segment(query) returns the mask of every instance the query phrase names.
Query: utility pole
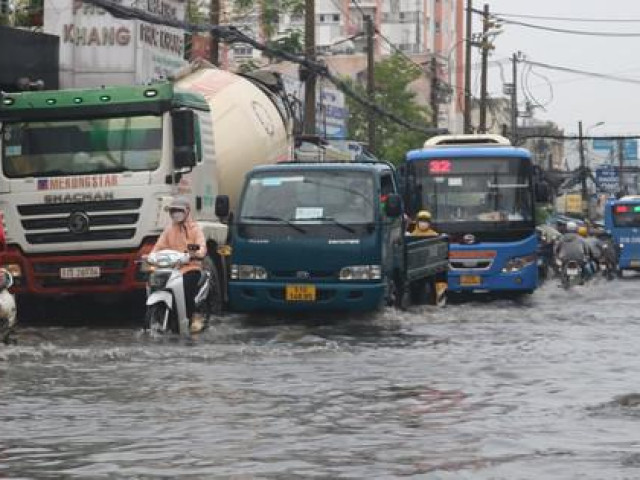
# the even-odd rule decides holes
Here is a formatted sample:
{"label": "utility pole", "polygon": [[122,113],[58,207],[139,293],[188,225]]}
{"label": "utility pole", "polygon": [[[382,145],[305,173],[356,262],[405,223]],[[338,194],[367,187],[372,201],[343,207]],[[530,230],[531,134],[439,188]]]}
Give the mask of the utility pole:
{"label": "utility pole", "polygon": [[512,83],[513,83],[511,91],[511,142],[514,146],[517,144],[518,113],[517,94],[517,68],[518,56],[515,52],[512,57]]}
{"label": "utility pole", "polygon": [[[367,56],[367,94],[369,102],[375,103],[375,82],[374,69],[375,65],[374,48],[374,29],[373,20],[370,15],[366,15],[364,19],[366,26]],[[369,112],[368,117],[368,146],[370,152],[375,153],[376,149],[375,145],[376,141],[375,126],[375,121],[373,112]]]}
{"label": "utility pole", "polygon": [[490,46],[488,35],[490,25],[489,20],[489,5],[485,3],[483,13],[483,27],[481,43],[482,60],[481,83],[480,114],[480,122],[479,129],[480,133],[486,133],[487,129],[486,113],[487,109],[487,87],[488,65],[488,54]]}
{"label": "utility pole", "polygon": [[[307,69],[305,83],[305,107],[304,130],[305,134],[316,135],[316,75],[314,71]],[[311,62],[315,61],[315,0],[305,0],[305,54],[307,61]]]}
{"label": "utility pole", "polygon": [[464,103],[464,133],[471,133],[471,105],[472,101],[471,92],[471,74],[472,52],[472,0],[467,0],[466,15],[466,27],[465,60],[465,89],[464,94],[465,98]]}
{"label": "utility pole", "polygon": [[438,113],[439,109],[438,102],[438,85],[437,64],[437,60],[434,54],[431,59],[430,65],[431,75],[431,83],[430,104],[432,112],[432,126],[437,129],[438,126]]}
{"label": "utility pole", "polygon": [[[212,64],[219,66],[219,41],[217,35],[210,31],[210,58]],[[210,5],[210,21],[211,25],[216,26],[220,25],[220,0],[211,0]]]}
{"label": "utility pole", "polygon": [[584,147],[583,138],[583,134],[582,121],[578,121],[579,143],[580,170],[581,186],[581,191],[582,207],[583,215],[585,212],[585,206],[588,217],[588,203],[586,178],[586,169]]}
{"label": "utility pole", "polygon": [[618,138],[617,142],[617,150],[619,166],[619,190],[622,195],[626,194],[626,186],[624,182],[623,172],[624,164],[624,155],[623,140]]}

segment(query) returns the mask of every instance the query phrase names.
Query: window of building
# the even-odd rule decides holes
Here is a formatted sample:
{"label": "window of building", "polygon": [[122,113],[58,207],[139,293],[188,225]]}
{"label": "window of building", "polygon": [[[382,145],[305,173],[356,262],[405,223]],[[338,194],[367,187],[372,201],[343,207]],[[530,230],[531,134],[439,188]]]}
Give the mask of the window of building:
{"label": "window of building", "polygon": [[333,14],[333,21],[335,22],[339,22],[340,20],[340,15],[338,14]]}

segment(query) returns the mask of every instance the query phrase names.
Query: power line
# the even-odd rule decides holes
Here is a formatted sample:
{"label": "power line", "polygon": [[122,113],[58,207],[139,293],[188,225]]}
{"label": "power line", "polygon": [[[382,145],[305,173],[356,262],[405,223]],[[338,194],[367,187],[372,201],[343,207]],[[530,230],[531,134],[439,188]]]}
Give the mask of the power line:
{"label": "power line", "polygon": [[575,73],[590,76],[596,78],[604,79],[621,82],[623,83],[640,84],[640,79],[634,79],[630,78],[620,77],[613,75],[606,74],[595,72],[585,71],[567,67],[557,66],[545,63],[533,61],[526,59],[521,62],[532,65],[553,70],[561,71],[571,73]]}
{"label": "power line", "polygon": [[110,0],[85,0],[86,3],[92,4],[104,9],[116,18],[127,20],[138,19],[149,23],[167,26],[191,32],[207,32],[226,43],[244,43],[258,50],[271,57],[289,61],[302,66],[314,73],[327,79],[346,95],[372,112],[384,117],[409,129],[429,135],[447,132],[446,129],[431,128],[413,124],[373,102],[361,96],[344,81],[330,72],[324,63],[313,60],[261,43],[245,34],[234,26],[202,24],[197,25],[159,16],[136,8],[125,7]]}
{"label": "power line", "polygon": [[640,19],[636,18],[632,19],[610,18],[595,18],[575,17],[553,16],[545,16],[521,14],[499,13],[492,13],[496,16],[502,17],[523,18],[542,20],[544,20],[574,22],[582,22],[586,23],[590,22],[605,23],[636,23],[640,22]]}
{"label": "power line", "polygon": [[634,37],[640,37],[640,33],[636,32],[613,32],[595,31],[575,30],[551,27],[528,23],[509,19],[495,15],[492,16],[506,24],[515,25],[527,28],[535,29],[552,32],[577,35],[603,37],[627,38]]}

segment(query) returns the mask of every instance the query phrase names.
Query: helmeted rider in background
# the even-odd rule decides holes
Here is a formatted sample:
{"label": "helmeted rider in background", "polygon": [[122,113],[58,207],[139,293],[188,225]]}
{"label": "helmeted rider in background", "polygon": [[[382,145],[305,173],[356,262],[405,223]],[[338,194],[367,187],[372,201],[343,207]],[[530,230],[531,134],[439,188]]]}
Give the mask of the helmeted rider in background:
{"label": "helmeted rider in background", "polygon": [[438,232],[433,229],[431,223],[431,213],[426,210],[422,210],[417,213],[415,226],[411,234],[412,236],[431,237],[439,236]]}
{"label": "helmeted rider in background", "polygon": [[[192,260],[180,268],[183,275],[183,281],[187,316],[191,321],[191,329],[194,333],[203,329],[203,319],[198,315],[194,315],[195,305],[195,299],[198,283],[200,279],[202,266],[202,260],[207,254],[205,238],[202,230],[198,223],[191,217],[190,200],[184,196],[176,196],[170,205],[168,210],[171,218],[171,224],[167,226],[158,239],[152,252],[168,249],[190,254]],[[190,250],[188,245],[198,245],[198,250]]]}
{"label": "helmeted rider in background", "polygon": [[594,271],[600,271],[600,264],[603,259],[603,244],[601,240],[596,236],[592,235],[585,236],[585,241],[589,249],[590,257],[591,261],[593,264]]}
{"label": "helmeted rider in background", "polygon": [[563,265],[569,261],[576,261],[584,268],[589,258],[589,249],[584,239],[578,233],[578,227],[576,223],[570,220],[566,225],[566,233],[556,242],[555,249],[555,257],[561,261]]}

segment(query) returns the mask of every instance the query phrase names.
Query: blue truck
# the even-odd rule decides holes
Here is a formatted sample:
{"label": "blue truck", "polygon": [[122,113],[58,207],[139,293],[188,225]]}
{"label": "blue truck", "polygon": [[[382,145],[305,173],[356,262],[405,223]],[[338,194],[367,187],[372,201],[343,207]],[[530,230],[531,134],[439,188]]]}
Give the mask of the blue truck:
{"label": "blue truck", "polygon": [[[444,135],[431,138],[425,142],[424,148],[408,152],[405,164],[401,167],[407,207],[411,215],[422,209],[430,211],[436,230],[448,234],[450,242],[450,265],[448,290],[454,292],[502,292],[531,293],[538,287],[538,275],[536,263],[537,238],[535,226],[536,181],[530,155],[526,149],[513,147],[506,138],[496,135]],[[545,194],[541,188],[537,196],[544,200]]]}
{"label": "blue truck", "polygon": [[624,270],[640,270],[640,196],[625,196],[619,199],[612,199],[606,202],[604,214],[605,230],[611,237],[617,247],[618,259],[618,271],[619,275],[623,275]]}
{"label": "blue truck", "polygon": [[[231,252],[228,286],[229,310],[239,312],[282,311],[370,311],[386,305],[406,306],[411,299],[437,301],[436,285],[446,281],[448,262],[448,242],[446,237],[420,238],[407,235],[402,200],[397,188],[396,172],[392,165],[382,162],[289,162],[255,168],[247,174],[238,210],[231,224]],[[218,214],[226,215],[226,202],[218,200],[218,205],[225,205]]]}

